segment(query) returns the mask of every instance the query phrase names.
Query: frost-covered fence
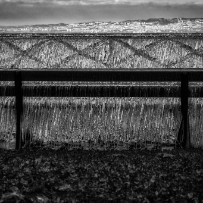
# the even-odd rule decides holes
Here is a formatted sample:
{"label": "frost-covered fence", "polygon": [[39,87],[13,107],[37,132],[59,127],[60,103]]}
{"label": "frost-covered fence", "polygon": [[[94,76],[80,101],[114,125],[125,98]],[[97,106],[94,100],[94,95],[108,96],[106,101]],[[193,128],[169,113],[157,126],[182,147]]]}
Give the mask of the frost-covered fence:
{"label": "frost-covered fence", "polygon": [[[188,97],[202,97],[202,83],[196,84],[203,80],[202,74],[203,60],[203,34],[199,33],[182,34],[145,34],[118,34],[114,33],[98,34],[47,34],[34,33],[8,34],[0,34],[0,59],[1,77],[1,81],[15,81],[15,87],[5,85],[0,87],[1,96],[16,96],[16,127],[17,137],[16,148],[20,148],[21,130],[21,118],[23,110],[22,102],[24,97],[43,97],[47,96],[56,97],[159,97],[177,97],[181,98],[181,104],[182,120],[180,129],[178,134],[178,142],[185,146],[189,146],[189,140],[188,101]],[[72,82],[71,88],[57,85],[54,81]],[[87,86],[81,83],[90,82],[102,82],[99,85]],[[24,81],[31,81],[30,85],[21,87]],[[194,87],[188,87],[189,82],[196,82]],[[181,82],[181,87],[172,84],[172,82]],[[46,85],[47,81],[53,81],[52,86]],[[141,85],[135,84],[137,82],[147,82]],[[104,82],[110,83],[106,87],[103,82]],[[169,82],[162,86],[161,82]],[[36,86],[33,81],[39,81]],[[154,82],[154,86],[149,82]],[[81,81],[80,85],[76,84]],[[196,124],[193,124],[194,129]],[[125,82],[129,84],[124,85]]]}
{"label": "frost-covered fence", "polygon": [[[34,91],[29,91],[29,87],[22,87],[22,81],[76,81],[80,82],[89,81],[95,81],[99,82],[103,81],[114,82],[122,82],[129,81],[127,82],[148,81],[146,82],[153,81],[161,82],[165,81],[169,82],[176,81],[181,81],[181,89],[177,88],[172,88],[173,91],[168,94],[168,91],[163,88],[162,95],[160,95],[160,91],[155,91],[150,94],[154,97],[159,97],[161,96],[166,97],[170,96],[177,97],[181,97],[181,106],[182,120],[180,130],[179,129],[178,142],[184,147],[190,147],[190,139],[188,113],[188,97],[192,95],[188,87],[188,81],[203,81],[203,70],[197,69],[189,69],[185,70],[179,69],[151,69],[117,70],[93,70],[88,70],[1,70],[1,81],[15,81],[15,87],[10,87],[10,90],[1,88],[1,96],[16,96],[16,148],[19,149],[20,148],[21,136],[21,119],[23,111],[23,97],[26,96],[33,96],[31,97],[40,96]],[[103,91],[98,91],[98,88],[91,87],[93,88],[88,87],[89,91],[84,90],[77,94],[73,91],[67,90],[63,94],[63,96],[84,96],[89,97],[93,96],[102,97],[108,96],[109,97],[117,97],[121,96],[119,91],[120,87],[107,87],[111,89],[110,91],[105,91],[105,87],[103,87]],[[128,97],[137,96],[135,91],[139,92],[139,97],[146,96],[146,92],[137,90],[143,88],[135,87],[130,87],[133,89],[124,97]],[[52,86],[52,91],[47,91],[40,95],[46,97],[52,96],[56,97],[61,96],[60,92],[55,89],[55,92]],[[203,93],[201,90],[198,94],[199,98],[203,96]],[[44,88],[49,89],[49,87],[41,87],[41,93]],[[157,89],[161,89],[158,86]]]}

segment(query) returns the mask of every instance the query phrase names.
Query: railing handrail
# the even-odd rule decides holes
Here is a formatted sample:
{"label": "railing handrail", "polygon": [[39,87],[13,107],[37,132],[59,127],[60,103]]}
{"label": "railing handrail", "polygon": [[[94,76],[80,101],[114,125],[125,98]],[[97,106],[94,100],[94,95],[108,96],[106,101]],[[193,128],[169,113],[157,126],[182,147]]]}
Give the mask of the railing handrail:
{"label": "railing handrail", "polygon": [[26,70],[14,69],[4,70],[0,69],[0,81],[14,81],[16,72],[21,72],[21,76],[23,81],[109,81],[122,82],[155,81],[159,82],[164,81],[169,82],[176,81],[180,81],[183,74],[188,76],[188,80],[192,82],[196,81],[197,82],[203,81],[203,69],[176,69],[170,68],[172,69],[116,69],[112,70],[106,69],[87,69],[83,70],[79,69],[69,69],[63,70],[55,69],[49,70],[51,69],[37,70]]}
{"label": "railing handrail", "polygon": [[202,81],[203,79],[203,70],[199,70],[189,69],[191,70],[173,69],[160,70],[154,69],[138,70],[133,70],[8,70],[4,70],[0,71],[0,79],[5,81],[6,75],[10,75],[9,80],[15,79],[16,110],[16,149],[21,149],[21,120],[23,112],[23,94],[22,81],[28,80],[29,81],[48,81],[52,80],[61,81],[110,81],[136,81],[181,81],[181,90],[180,94],[181,100],[181,106],[182,120],[180,129],[178,135],[178,140],[182,145],[184,147],[189,147],[190,145],[189,121],[188,116],[188,104],[189,90],[188,85],[189,81]]}
{"label": "railing handrail", "polygon": [[203,33],[199,32],[183,33],[137,33],[125,33],[113,32],[115,33],[109,32],[100,33],[82,32],[84,33],[76,32],[69,33],[63,32],[52,32],[48,33],[44,32],[31,32],[33,33],[19,32],[12,33],[7,32],[3,32],[1,33],[0,34],[0,39],[3,38],[23,39],[26,38],[48,38],[46,39],[53,38],[62,38],[66,37],[79,38],[106,38],[106,37],[111,38],[131,38],[131,37],[139,39],[145,38],[148,39],[152,38],[153,39],[159,38],[160,39],[187,39],[196,39],[203,38]]}

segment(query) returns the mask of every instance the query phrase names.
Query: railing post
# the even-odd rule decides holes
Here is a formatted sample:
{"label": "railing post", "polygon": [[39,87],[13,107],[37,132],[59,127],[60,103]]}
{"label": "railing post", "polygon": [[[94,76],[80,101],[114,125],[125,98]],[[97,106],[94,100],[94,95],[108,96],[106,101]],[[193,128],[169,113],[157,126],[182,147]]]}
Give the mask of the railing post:
{"label": "railing post", "polygon": [[189,92],[188,77],[187,73],[183,73],[181,77],[181,110],[182,118],[180,128],[178,134],[178,145],[180,145],[184,148],[189,148],[190,146],[190,133],[189,124],[188,107],[188,102]]}
{"label": "railing post", "polygon": [[22,149],[21,148],[21,143],[22,139],[21,134],[21,122],[23,111],[23,103],[22,86],[22,82],[21,71],[16,71],[15,74],[15,89],[16,105],[16,150]]}

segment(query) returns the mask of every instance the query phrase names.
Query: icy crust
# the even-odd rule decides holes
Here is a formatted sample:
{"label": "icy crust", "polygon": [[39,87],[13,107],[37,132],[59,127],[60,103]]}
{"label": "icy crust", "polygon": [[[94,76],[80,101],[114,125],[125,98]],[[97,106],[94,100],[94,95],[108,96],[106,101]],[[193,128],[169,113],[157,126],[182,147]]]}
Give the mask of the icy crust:
{"label": "icy crust", "polygon": [[48,33],[52,32],[67,33],[109,33],[107,32],[114,33],[189,33],[198,33],[203,31],[203,19],[187,19],[183,18],[177,19],[176,18],[172,19],[168,19],[158,18],[160,19],[137,20],[131,20],[119,22],[91,22],[72,24],[58,24],[36,25],[24,26],[10,27],[12,26],[6,27],[0,27],[0,32],[7,33],[13,32],[34,33],[42,33],[40,32]]}

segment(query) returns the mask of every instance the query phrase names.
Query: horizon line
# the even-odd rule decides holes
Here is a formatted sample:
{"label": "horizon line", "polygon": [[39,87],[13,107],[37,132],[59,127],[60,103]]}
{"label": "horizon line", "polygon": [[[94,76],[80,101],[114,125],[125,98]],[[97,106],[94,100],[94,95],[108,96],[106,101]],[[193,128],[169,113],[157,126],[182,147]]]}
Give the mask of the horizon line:
{"label": "horizon line", "polygon": [[29,6],[42,5],[42,4],[50,6],[52,5],[65,6],[69,6],[74,5],[83,6],[110,5],[146,5],[165,6],[176,6],[174,5],[183,6],[193,6],[203,5],[203,1],[201,0],[197,0],[193,1],[189,0],[180,0],[179,2],[175,1],[171,1],[169,2],[165,0],[162,0],[161,2],[158,0],[99,0],[101,1],[95,0],[50,0],[24,0],[0,0],[0,4],[5,4],[3,3],[10,4],[20,4],[17,6]]}

